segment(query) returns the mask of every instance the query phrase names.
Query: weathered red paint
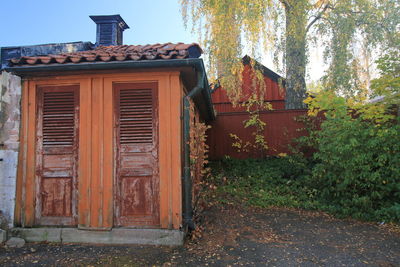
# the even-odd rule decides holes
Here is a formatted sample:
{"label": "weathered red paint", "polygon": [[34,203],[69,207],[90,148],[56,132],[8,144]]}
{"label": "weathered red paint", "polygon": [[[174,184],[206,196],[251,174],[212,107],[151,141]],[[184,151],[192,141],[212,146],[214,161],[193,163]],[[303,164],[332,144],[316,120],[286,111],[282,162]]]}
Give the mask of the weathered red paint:
{"label": "weathered red paint", "polygon": [[42,202],[41,206],[42,210],[42,216],[47,217],[47,216],[56,217],[60,216],[71,217],[72,215],[71,209],[72,205],[72,194],[72,185],[71,178],[46,178],[42,180],[42,185],[41,192]]}
{"label": "weathered red paint", "polygon": [[[254,93],[261,96],[260,87],[253,84],[254,72],[250,64],[245,64],[242,74],[242,95],[239,101],[238,105],[234,106],[230,100],[226,91],[222,88],[216,89],[212,94],[212,101],[217,114],[215,121],[211,123],[211,128],[207,133],[208,137],[207,142],[209,146],[209,155],[210,159],[220,159],[226,156],[238,158],[259,157],[263,155],[254,151],[250,153],[240,152],[232,145],[235,141],[229,134],[236,134],[245,144],[248,140],[254,142],[254,130],[250,128],[244,128],[244,121],[249,119],[249,114],[244,107],[239,104],[243,103]],[[293,138],[301,136],[306,133],[300,130],[305,126],[301,122],[296,121],[296,117],[306,114],[306,110],[284,110],[285,106],[285,90],[282,86],[283,83],[272,77],[265,75],[264,80],[265,86],[262,93],[265,102],[269,102],[272,106],[272,110],[268,111],[261,111],[260,115],[260,119],[266,123],[264,137],[269,148],[267,155],[275,155],[281,153],[289,153],[288,145],[291,143]]]}
{"label": "weathered red paint", "polygon": [[[169,229],[178,229],[182,226],[181,155],[182,147],[181,102],[184,92],[180,71],[129,71],[125,72],[115,71],[84,72],[36,77],[28,78],[24,84],[24,95],[22,99],[22,128],[20,161],[18,166],[16,224],[26,228],[43,225],[71,225],[71,219],[75,213],[73,205],[77,204],[78,227],[82,229],[108,230],[121,224],[116,220],[116,205],[118,193],[116,174],[119,163],[116,159],[119,151],[127,156],[127,175],[134,178],[139,168],[130,168],[131,164],[135,162],[134,155],[140,156],[140,150],[145,154],[150,150],[138,145],[133,149],[126,145],[117,150],[114,90],[118,84],[152,84],[157,85],[154,92],[157,105],[154,106],[154,111],[158,119],[155,129],[154,146],[158,149],[150,153],[157,158],[157,168],[153,169],[153,175],[142,175],[159,178],[153,181],[154,197],[152,203],[155,214],[154,221],[149,217],[141,220],[127,220],[125,225],[132,227],[145,227]],[[53,189],[59,192],[55,197],[48,198],[44,203],[38,200],[38,193],[41,189],[37,173],[44,168],[37,161],[38,142],[38,104],[40,88],[59,87],[64,88],[75,84],[80,89],[77,93],[79,106],[75,106],[80,118],[76,121],[78,144],[79,148],[73,161],[64,153],[55,153],[49,150],[44,161],[48,170],[47,175],[63,172],[62,177],[48,177],[48,183],[43,190],[50,193]],[[125,186],[124,194],[141,187],[148,187],[149,183],[145,183],[126,180],[131,186]],[[71,162],[75,162],[74,168],[77,172],[76,184],[68,182]],[[71,184],[73,200],[75,192],[77,201],[71,200],[72,209],[67,211],[69,197],[68,192]],[[46,206],[47,214],[55,215],[72,213],[72,216],[41,216],[42,205]],[[135,207],[138,213],[146,213],[149,208],[145,206]],[[131,213],[129,202],[135,200],[128,198],[125,215]],[[58,201],[61,205],[52,205]],[[59,162],[64,162],[60,168]]]}
{"label": "weathered red paint", "polygon": [[[285,89],[279,86],[279,82],[265,75],[264,80],[265,87],[263,95],[266,102],[270,102],[274,110],[284,109]],[[215,109],[217,113],[228,112],[242,112],[246,110],[245,108],[238,105],[234,107],[231,102],[228,96],[226,91],[222,88],[217,88],[212,94],[212,100]],[[242,96],[239,100],[239,104],[245,102],[251,94],[255,92],[259,95],[259,87],[255,88],[253,84],[253,76],[254,72],[249,65],[244,65],[244,69],[242,75]]]}
{"label": "weathered red paint", "polygon": [[79,90],[79,86],[53,86],[39,87],[37,97],[37,128],[36,145],[37,149],[36,156],[36,197],[35,220],[37,225],[76,225],[77,221],[77,170],[78,136]]}
{"label": "weathered red paint", "polygon": [[115,111],[117,155],[116,164],[117,168],[116,183],[116,205],[115,214],[117,225],[122,226],[159,226],[159,197],[158,152],[158,143],[157,138],[158,134],[157,97],[157,83],[151,83],[147,84],[139,83],[114,84],[115,96]]}
{"label": "weathered red paint", "polygon": [[[229,156],[237,158],[259,157],[261,154],[253,153],[239,153],[236,148],[231,145],[235,141],[230,136],[231,133],[236,134],[245,142],[250,140],[254,140],[253,132],[251,128],[243,128],[243,121],[249,118],[248,113],[241,113],[219,113],[215,121],[211,123],[211,129],[209,129],[207,133],[208,137],[207,142],[209,146],[209,157],[214,160],[223,158],[225,156]],[[261,112],[260,119],[266,122],[265,132],[264,136],[268,146],[269,146],[268,155],[275,155],[281,153],[290,153],[288,145],[292,143],[292,138],[303,136],[305,133],[303,123],[296,120],[296,118],[306,114],[307,110],[281,110],[277,111]]]}

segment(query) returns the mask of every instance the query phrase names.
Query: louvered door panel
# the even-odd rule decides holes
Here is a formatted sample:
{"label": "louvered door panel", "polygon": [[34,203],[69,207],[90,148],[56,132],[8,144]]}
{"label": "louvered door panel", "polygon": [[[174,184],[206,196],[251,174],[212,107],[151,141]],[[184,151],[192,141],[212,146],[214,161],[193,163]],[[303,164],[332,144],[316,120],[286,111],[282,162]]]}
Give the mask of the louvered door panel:
{"label": "louvered door panel", "polygon": [[153,119],[152,88],[146,89],[137,89],[133,90],[125,89],[120,90],[120,114],[119,118],[120,124],[120,142],[122,145],[137,144],[152,144],[153,140]]}
{"label": "louvered door panel", "polygon": [[156,84],[117,84],[113,86],[115,91],[116,136],[117,153],[116,204],[115,215],[117,224],[121,226],[157,226],[159,223],[159,203],[158,176],[157,119],[157,89]]}
{"label": "louvered door panel", "polygon": [[73,146],[74,142],[75,102],[74,91],[69,92],[43,92],[43,147],[56,147],[60,146],[69,147]]}
{"label": "louvered door panel", "polygon": [[37,158],[36,162],[37,174],[37,193],[36,214],[37,224],[42,225],[76,225],[76,194],[77,174],[78,130],[78,111],[79,103],[78,98],[79,88],[76,86],[50,86],[38,88],[38,118]]}

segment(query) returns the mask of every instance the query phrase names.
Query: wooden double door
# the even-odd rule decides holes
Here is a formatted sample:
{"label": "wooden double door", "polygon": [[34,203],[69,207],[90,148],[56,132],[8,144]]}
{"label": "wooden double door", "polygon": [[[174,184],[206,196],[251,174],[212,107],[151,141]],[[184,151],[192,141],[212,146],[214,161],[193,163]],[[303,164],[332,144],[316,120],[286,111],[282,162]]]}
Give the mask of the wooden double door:
{"label": "wooden double door", "polygon": [[[113,101],[113,124],[103,126],[114,128],[113,146],[114,170],[114,176],[107,179],[113,179],[113,200],[114,226],[141,227],[157,227],[159,223],[159,191],[158,158],[158,126],[157,83],[114,83],[113,88],[113,98],[105,101]],[[36,151],[36,191],[35,220],[37,225],[77,225],[79,213],[78,205],[82,198],[82,194],[90,194],[91,191],[79,192],[80,174],[79,158],[84,148],[79,147],[79,132],[79,128],[92,126],[80,123],[80,117],[86,114],[81,114],[80,91],[79,85],[64,85],[62,86],[43,86],[37,88],[37,118]],[[101,178],[93,175],[90,180]]]}

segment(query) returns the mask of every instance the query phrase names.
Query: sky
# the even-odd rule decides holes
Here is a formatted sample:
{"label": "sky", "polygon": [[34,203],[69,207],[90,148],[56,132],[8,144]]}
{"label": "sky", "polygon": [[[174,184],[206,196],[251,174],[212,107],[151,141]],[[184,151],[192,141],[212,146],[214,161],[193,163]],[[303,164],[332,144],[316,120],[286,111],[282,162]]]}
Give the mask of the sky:
{"label": "sky", "polygon": [[178,0],[52,0],[0,0],[2,11],[0,17],[0,47],[78,41],[88,41],[95,42],[96,26],[88,15],[107,15],[120,14],[130,28],[124,31],[124,44],[140,44],[170,42],[196,42],[196,34],[192,34],[184,28]]}
{"label": "sky", "polygon": [[[120,14],[130,28],[124,31],[124,44],[131,44],[140,45],[170,42],[182,42],[186,43],[199,42],[197,33],[191,33],[190,29],[185,29],[180,11],[180,5],[178,0],[0,0],[1,7],[0,24],[0,47],[15,46],[82,41],[90,41],[95,44],[96,32],[96,25],[89,17],[89,15],[109,15]],[[322,75],[322,68],[314,63],[310,67],[310,76],[314,80]],[[265,55],[261,63],[275,71],[271,58]],[[319,54],[314,54],[312,58],[318,60]]]}

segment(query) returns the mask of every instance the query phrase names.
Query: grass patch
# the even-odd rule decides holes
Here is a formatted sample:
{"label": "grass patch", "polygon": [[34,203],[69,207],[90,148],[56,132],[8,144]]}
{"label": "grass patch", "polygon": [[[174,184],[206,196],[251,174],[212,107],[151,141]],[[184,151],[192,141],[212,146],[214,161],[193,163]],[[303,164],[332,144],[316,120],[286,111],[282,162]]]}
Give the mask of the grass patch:
{"label": "grass patch", "polygon": [[[374,209],[373,205],[360,209],[357,203],[353,204],[345,198],[333,200],[335,195],[339,196],[340,191],[335,191],[335,188],[330,188],[330,193],[327,198],[326,188],[319,183],[313,175],[313,168],[317,165],[309,159],[308,160],[298,157],[288,157],[278,158],[272,157],[265,159],[250,159],[242,160],[227,158],[221,161],[211,163],[212,174],[210,183],[213,184],[212,196],[215,201],[223,204],[228,203],[243,204],[258,207],[272,207],[270,206],[301,208],[311,210],[319,210],[328,212],[340,218],[351,217],[362,220],[381,222],[381,221],[398,223],[398,210],[393,211],[393,215],[382,215],[382,210]],[[374,204],[381,205],[379,202]]]}
{"label": "grass patch", "polygon": [[252,159],[240,160],[227,158],[221,161],[211,163],[212,175],[213,182],[217,187],[216,191],[217,201],[224,203],[232,201],[258,207],[280,206],[302,208],[314,209],[318,207],[313,190],[308,188],[305,182],[305,177],[309,172],[306,170],[308,162],[296,160],[285,156],[284,158]]}

